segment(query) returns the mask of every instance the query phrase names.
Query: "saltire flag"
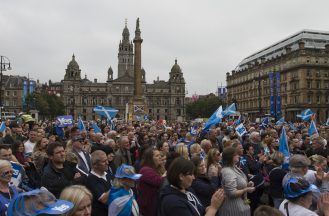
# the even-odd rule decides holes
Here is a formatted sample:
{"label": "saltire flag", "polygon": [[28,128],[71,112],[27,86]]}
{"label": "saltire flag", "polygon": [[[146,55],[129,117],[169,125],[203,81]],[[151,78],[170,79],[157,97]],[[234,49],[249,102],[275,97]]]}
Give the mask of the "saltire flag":
{"label": "saltire flag", "polygon": [[285,127],[282,127],[282,129],[279,141],[279,152],[283,153],[285,160],[284,158],[284,162],[282,166],[283,169],[288,169],[289,163],[290,152],[289,151],[288,141],[285,129]]}
{"label": "saltire flag", "polygon": [[95,135],[97,133],[101,133],[101,130],[95,122],[92,123],[92,127],[94,130]]}
{"label": "saltire flag", "polygon": [[266,129],[269,125],[269,117],[265,117],[267,118],[264,118],[260,126],[259,127],[264,130],[265,130],[265,127]]}
{"label": "saltire flag", "polygon": [[297,117],[302,119],[304,121],[310,121],[314,114],[311,109],[307,109],[303,111],[302,110],[301,114],[298,114]]}
{"label": "saltire flag", "polygon": [[290,127],[290,129],[294,131],[298,131],[298,130],[291,121],[289,125]]}
{"label": "saltire flag", "polygon": [[277,121],[276,124],[277,125],[281,125],[285,123],[285,120],[283,116],[282,118]]}
{"label": "saltire flag", "polygon": [[138,209],[135,209],[135,207],[133,207],[133,202],[134,196],[132,190],[128,191],[123,188],[117,188],[113,187],[109,196],[108,202],[107,204],[109,208],[108,212],[110,216],[111,215],[120,216],[130,215],[134,215],[132,212],[136,210],[138,214]]}
{"label": "saltire flag", "polygon": [[3,121],[0,126],[0,132],[4,132],[6,128],[6,126],[5,121]]}
{"label": "saltire flag", "polygon": [[79,117],[78,122],[78,127],[81,133],[83,130],[86,130],[85,126],[81,118],[82,117]]}
{"label": "saltire flag", "polygon": [[241,120],[242,119],[241,114],[238,119],[234,122],[234,125],[238,125],[242,123]]}
{"label": "saltire flag", "polygon": [[190,129],[190,134],[194,136],[197,135],[198,131],[197,128],[198,130],[198,126],[194,125],[196,126],[191,126]]}
{"label": "saltire flag", "polygon": [[243,124],[242,123],[240,124],[235,128],[236,132],[240,138],[241,137],[246,133],[247,133],[247,131]]}
{"label": "saltire flag", "polygon": [[97,106],[93,108],[93,111],[97,114],[101,116],[105,117],[110,121],[111,119],[115,117],[115,116],[118,112],[118,110],[111,107],[110,107]]}
{"label": "saltire flag", "polygon": [[329,116],[325,124],[327,126],[329,126]]}
{"label": "saltire flag", "polygon": [[314,134],[318,134],[318,133],[315,122],[312,120],[309,128],[308,131],[309,136],[312,136]]}
{"label": "saltire flag", "polygon": [[222,114],[223,110],[222,111],[222,106],[220,106],[211,116],[205,124],[205,125],[203,129],[203,131],[208,131],[211,126],[221,122],[222,118],[223,118]]}
{"label": "saltire flag", "polygon": [[236,113],[236,108],[235,103],[232,103],[231,105],[227,107],[224,111],[223,110],[221,114],[222,116],[223,119],[225,117]]}

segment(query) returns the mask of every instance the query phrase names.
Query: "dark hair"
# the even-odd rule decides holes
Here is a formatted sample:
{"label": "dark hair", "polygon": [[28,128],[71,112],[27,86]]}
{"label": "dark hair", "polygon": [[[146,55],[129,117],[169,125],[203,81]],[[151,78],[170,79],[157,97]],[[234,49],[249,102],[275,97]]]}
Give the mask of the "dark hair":
{"label": "dark hair", "polygon": [[17,151],[18,153],[19,146],[24,144],[21,142],[23,141],[17,140],[12,144],[11,150],[12,148],[12,152],[14,155]]}
{"label": "dark hair", "polygon": [[80,130],[79,129],[77,126],[75,126],[70,129],[70,134],[74,133]]}
{"label": "dark hair", "polygon": [[246,155],[248,150],[249,152],[249,148],[253,146],[252,145],[251,143],[246,143],[243,148],[244,148],[244,152]]}
{"label": "dark hair", "polygon": [[167,177],[169,184],[170,184],[180,189],[181,189],[181,185],[180,174],[185,175],[193,175],[194,171],[195,168],[193,163],[190,161],[181,157],[179,157],[174,160],[170,166],[167,173]]}
{"label": "dark hair", "polygon": [[11,145],[9,144],[1,144],[0,147],[0,152],[3,148],[4,149],[6,150],[11,149]]}
{"label": "dark hair", "polygon": [[58,147],[63,147],[64,149],[64,146],[59,142],[51,142],[53,143],[48,144],[46,151],[47,155],[49,156],[53,156],[54,152],[54,149]]}
{"label": "dark hair", "polygon": [[175,152],[169,152],[169,154],[167,156],[165,167],[165,168],[167,171],[173,161],[177,158],[180,157],[179,153]]}
{"label": "dark hair", "polygon": [[232,147],[228,147],[224,149],[222,155],[222,161],[224,166],[232,166],[234,165],[233,158],[237,153],[237,152],[236,148]]}
{"label": "dark hair", "polygon": [[269,206],[263,205],[259,206],[256,210],[255,209],[254,216],[283,216],[283,215],[279,210]]}
{"label": "dark hair", "polygon": [[200,165],[202,161],[202,160],[199,156],[195,156],[191,158],[191,161],[194,165],[195,166],[194,173],[195,176],[200,176],[199,170],[198,168]]}
{"label": "dark hair", "polygon": [[146,166],[148,166],[154,169],[158,169],[157,168],[155,164],[153,159],[154,151],[158,151],[158,150],[152,147],[147,148],[144,152],[143,155],[141,162],[141,167]]}

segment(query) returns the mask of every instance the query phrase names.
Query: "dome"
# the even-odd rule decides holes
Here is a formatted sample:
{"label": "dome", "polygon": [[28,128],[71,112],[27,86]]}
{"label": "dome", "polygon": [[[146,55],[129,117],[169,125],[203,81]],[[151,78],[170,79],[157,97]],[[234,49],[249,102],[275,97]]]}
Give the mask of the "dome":
{"label": "dome", "polygon": [[79,66],[75,59],[75,55],[73,53],[72,60],[69,62],[68,67],[69,68],[79,69]]}
{"label": "dome", "polygon": [[175,64],[172,66],[171,71],[173,73],[181,73],[182,72],[180,67],[177,63],[177,58],[175,61]]}

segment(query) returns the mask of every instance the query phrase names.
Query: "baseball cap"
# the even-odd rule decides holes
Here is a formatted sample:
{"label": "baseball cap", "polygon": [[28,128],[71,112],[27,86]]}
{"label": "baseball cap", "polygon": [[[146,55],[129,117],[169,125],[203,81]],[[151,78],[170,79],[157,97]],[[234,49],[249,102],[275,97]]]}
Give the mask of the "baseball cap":
{"label": "baseball cap", "polygon": [[296,178],[297,177],[291,177],[284,186],[284,192],[285,198],[297,198],[309,192],[320,192],[318,188],[313,184],[311,184],[305,180],[306,179],[300,177]]}
{"label": "baseball cap", "polygon": [[21,193],[13,199],[10,203],[8,207],[7,214],[10,215],[31,216],[44,215],[42,214],[49,215],[61,215],[68,212],[72,209],[74,205],[70,202],[65,200],[56,199],[54,195],[46,190],[42,190],[38,189],[27,192]]}
{"label": "baseball cap", "polygon": [[134,180],[138,180],[142,175],[141,174],[137,174],[134,172],[134,168],[131,166],[124,164],[122,164],[116,171],[115,177],[118,178],[126,178]]}

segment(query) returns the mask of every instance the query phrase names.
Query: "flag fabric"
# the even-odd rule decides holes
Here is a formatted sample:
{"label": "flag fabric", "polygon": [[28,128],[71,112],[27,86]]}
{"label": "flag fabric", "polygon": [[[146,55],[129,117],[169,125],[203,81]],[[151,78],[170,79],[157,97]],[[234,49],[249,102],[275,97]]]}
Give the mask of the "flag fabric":
{"label": "flag fabric", "polygon": [[220,106],[211,116],[205,124],[203,131],[204,130],[209,130],[209,129],[211,126],[221,122],[222,118],[223,118],[222,114],[223,110],[222,112],[222,106]]}
{"label": "flag fabric", "polygon": [[78,123],[78,127],[81,133],[83,130],[86,130],[85,126],[81,118],[79,116]]}
{"label": "flag fabric", "polygon": [[291,130],[295,131],[299,131],[298,130],[291,121],[289,124]]}
{"label": "flag fabric", "polygon": [[297,117],[302,119],[304,121],[310,121],[314,114],[311,109],[305,109],[307,110],[303,110],[300,115],[299,113],[297,116]]}
{"label": "flag fabric", "polygon": [[64,116],[60,116],[56,117],[57,126],[60,127],[66,127],[72,125],[73,125],[73,116],[71,115],[68,115]]}
{"label": "flag fabric", "polygon": [[6,128],[6,126],[5,121],[3,121],[0,126],[0,132],[4,132]]}
{"label": "flag fabric", "polygon": [[288,169],[289,163],[290,152],[289,151],[288,141],[285,129],[283,126],[282,129],[279,141],[279,150],[284,156],[285,157],[284,162],[282,166],[283,169]]}
{"label": "flag fabric", "polygon": [[269,117],[267,117],[262,120],[264,121],[262,121],[260,126],[259,127],[264,130],[265,130],[265,127],[266,129],[269,125]]}
{"label": "flag fabric", "polygon": [[241,116],[241,114],[238,119],[234,122],[234,125],[240,125],[242,120],[240,119],[242,119]]}
{"label": "flag fabric", "polygon": [[328,118],[325,124],[327,126],[329,126],[329,118]]}
{"label": "flag fabric", "polygon": [[277,121],[276,124],[277,125],[281,125],[285,123],[285,120],[283,116],[282,118]]}
{"label": "flag fabric", "polygon": [[92,123],[92,127],[94,130],[95,135],[97,133],[101,133],[101,130],[95,122]]}
{"label": "flag fabric", "polygon": [[131,212],[133,211],[137,211],[138,213],[138,209],[134,209],[133,204],[134,195],[131,189],[128,191],[122,188],[119,188],[113,187],[109,196],[108,203],[107,202],[109,209],[109,215],[121,216],[130,215],[135,215]]}
{"label": "flag fabric", "polygon": [[115,117],[118,112],[118,110],[111,107],[109,107],[97,106],[93,108],[93,111],[97,114],[101,116],[105,117],[109,120],[110,120]]}
{"label": "flag fabric", "polygon": [[246,132],[247,134],[247,131],[243,124],[242,123],[240,124],[235,128],[236,132],[238,135],[238,136],[242,137]]}
{"label": "flag fabric", "polygon": [[198,126],[194,125],[196,126],[191,126],[190,129],[190,134],[194,136],[198,134],[198,130],[197,132]]}
{"label": "flag fabric", "polygon": [[222,118],[236,113],[236,108],[235,103],[232,103],[231,105],[227,107],[223,112],[222,110]]}
{"label": "flag fabric", "polygon": [[57,135],[61,138],[64,138],[64,133],[63,128],[58,126],[57,124],[55,127],[55,131]]}
{"label": "flag fabric", "polygon": [[315,122],[312,120],[309,128],[308,131],[309,136],[312,136],[314,134],[318,134],[318,133]]}

